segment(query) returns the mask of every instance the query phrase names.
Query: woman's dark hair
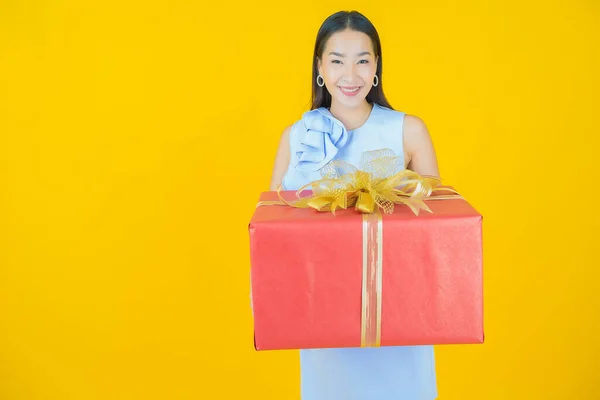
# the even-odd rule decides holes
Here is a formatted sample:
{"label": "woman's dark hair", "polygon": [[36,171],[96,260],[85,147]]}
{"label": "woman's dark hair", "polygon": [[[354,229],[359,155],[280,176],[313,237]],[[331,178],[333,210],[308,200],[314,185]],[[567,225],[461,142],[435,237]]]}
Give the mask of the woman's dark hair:
{"label": "woman's dark hair", "polygon": [[370,37],[375,53],[375,57],[378,58],[376,73],[378,77],[378,86],[373,86],[365,99],[370,103],[375,103],[388,108],[393,109],[384,95],[383,86],[381,45],[378,33],[373,24],[363,15],[356,11],[340,11],[328,17],[321,26],[318,32],[314,49],[313,62],[312,85],[312,101],[311,110],[321,107],[330,107],[332,98],[325,86],[321,87],[317,86],[318,68],[318,62],[321,58],[327,41],[334,33],[348,29],[364,33]]}

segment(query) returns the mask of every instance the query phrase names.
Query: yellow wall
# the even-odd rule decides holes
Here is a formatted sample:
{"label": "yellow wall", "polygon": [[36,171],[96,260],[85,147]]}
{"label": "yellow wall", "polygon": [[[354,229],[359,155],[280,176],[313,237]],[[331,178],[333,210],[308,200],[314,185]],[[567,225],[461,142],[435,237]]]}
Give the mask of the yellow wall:
{"label": "yellow wall", "polygon": [[[0,398],[4,400],[55,399],[299,399],[297,352],[254,352],[248,294],[248,222],[258,193],[267,188],[280,131],[304,112],[309,100],[311,53],[317,29],[326,16],[340,9],[358,8],[374,21],[383,40],[385,89],[394,107],[423,117],[434,137],[444,181],[456,187],[485,215],[486,345],[436,347],[441,400],[600,399],[598,320],[600,284],[598,248],[598,121],[600,9],[594,1],[503,1],[489,7],[478,1],[447,2],[397,1],[331,1],[275,2],[256,5],[222,2],[72,1],[4,1],[0,5]],[[216,197],[221,213],[211,208],[210,198],[227,189],[230,193]]]}

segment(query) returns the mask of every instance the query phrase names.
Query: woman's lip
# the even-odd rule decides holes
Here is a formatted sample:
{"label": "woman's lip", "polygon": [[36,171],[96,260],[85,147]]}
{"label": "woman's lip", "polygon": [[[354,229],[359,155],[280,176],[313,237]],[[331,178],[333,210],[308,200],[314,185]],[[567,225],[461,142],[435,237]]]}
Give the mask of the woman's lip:
{"label": "woman's lip", "polygon": [[[347,96],[354,96],[359,93],[361,88],[360,86],[348,87],[338,86],[338,87],[343,94]],[[354,90],[352,91],[349,92],[342,89],[351,90]],[[357,89],[355,90],[352,89]]]}

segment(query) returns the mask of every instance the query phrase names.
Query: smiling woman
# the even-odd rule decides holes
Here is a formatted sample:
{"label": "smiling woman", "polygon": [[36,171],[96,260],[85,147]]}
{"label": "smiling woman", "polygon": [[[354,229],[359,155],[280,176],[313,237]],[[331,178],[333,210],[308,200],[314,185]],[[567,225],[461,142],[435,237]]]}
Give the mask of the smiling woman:
{"label": "smiling woman", "polygon": [[[278,148],[271,179],[270,189],[275,190],[279,185],[288,190],[320,178],[319,169],[334,158],[348,157],[351,152],[358,154],[378,146],[393,147],[398,156],[403,156],[405,167],[425,176],[440,176],[434,147],[426,125],[419,117],[394,110],[385,96],[383,86],[383,62],[381,44],[377,30],[363,14],[353,11],[336,13],[326,19],[318,32],[313,55],[312,103],[311,110],[303,115],[302,119],[284,129]],[[357,133],[374,130],[372,124],[378,124],[375,131],[367,135]],[[378,121],[381,117],[388,126],[382,126]]]}
{"label": "smiling woman", "polygon": [[[383,89],[381,45],[376,29],[366,17],[356,11],[336,13],[325,20],[318,33],[314,50],[311,110],[305,113],[300,120],[284,130],[280,143],[271,180],[272,191],[281,185],[285,190],[295,190],[321,177],[320,170],[334,160],[342,160],[359,166],[362,152],[387,148],[403,159],[404,165],[422,175],[439,176],[435,152],[425,124],[418,118],[393,109],[385,97]],[[357,399],[380,400],[434,400],[437,393],[433,346],[401,346],[403,347],[337,348],[301,350],[301,391],[303,400],[340,400]]]}
{"label": "smiling woman", "polygon": [[382,71],[381,52],[378,35],[375,30],[368,29],[356,30],[348,27],[340,31],[334,31],[335,25],[330,24],[329,26],[324,26],[315,47],[313,75],[313,109],[321,107],[342,106],[354,108],[364,103],[365,97],[368,103],[376,102],[383,106],[392,108],[385,97],[382,86],[379,86]]}

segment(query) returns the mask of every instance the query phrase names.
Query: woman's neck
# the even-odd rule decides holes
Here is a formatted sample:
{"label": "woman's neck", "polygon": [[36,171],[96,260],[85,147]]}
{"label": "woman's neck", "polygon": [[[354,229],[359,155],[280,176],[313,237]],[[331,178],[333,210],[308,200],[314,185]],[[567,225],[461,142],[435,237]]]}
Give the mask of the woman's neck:
{"label": "woman's neck", "polygon": [[362,126],[367,120],[372,110],[373,105],[368,103],[366,99],[361,105],[353,108],[346,107],[337,103],[332,103],[330,110],[332,115],[343,123],[347,130],[353,130]]}

